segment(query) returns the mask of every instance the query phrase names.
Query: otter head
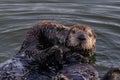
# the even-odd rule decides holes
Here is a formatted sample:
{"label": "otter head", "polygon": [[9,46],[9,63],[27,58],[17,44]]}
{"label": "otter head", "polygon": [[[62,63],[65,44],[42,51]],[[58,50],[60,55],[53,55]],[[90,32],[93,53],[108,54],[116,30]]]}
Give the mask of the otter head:
{"label": "otter head", "polygon": [[67,38],[67,43],[66,41],[67,44],[66,45],[72,49],[77,50],[83,51],[81,50],[85,51],[88,51],[89,54],[93,54],[93,53],[95,50],[96,39],[96,35],[95,34],[91,28],[85,25],[76,25],[71,28]]}

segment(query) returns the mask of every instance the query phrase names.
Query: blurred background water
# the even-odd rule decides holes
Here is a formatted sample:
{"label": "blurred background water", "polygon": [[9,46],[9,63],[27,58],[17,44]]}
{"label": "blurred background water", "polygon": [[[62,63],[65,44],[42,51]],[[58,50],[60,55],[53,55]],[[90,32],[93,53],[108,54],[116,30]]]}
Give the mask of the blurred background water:
{"label": "blurred background water", "polygon": [[113,67],[120,67],[120,0],[0,0],[0,62],[4,62],[6,60],[10,58],[17,53],[25,37],[27,30],[33,26],[37,21],[42,20],[57,21],[55,22],[61,23],[65,25],[71,26],[75,24],[86,24],[88,25],[96,32],[97,36],[97,41],[96,58],[97,60],[95,64],[96,69],[99,71],[100,75],[102,75],[106,72],[108,68]]}

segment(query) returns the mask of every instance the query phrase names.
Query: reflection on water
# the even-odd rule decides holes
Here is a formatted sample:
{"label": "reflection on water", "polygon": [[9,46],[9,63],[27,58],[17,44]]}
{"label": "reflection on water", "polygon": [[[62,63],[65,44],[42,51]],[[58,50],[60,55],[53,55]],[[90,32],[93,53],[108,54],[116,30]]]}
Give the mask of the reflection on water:
{"label": "reflection on water", "polygon": [[97,56],[96,66],[98,70],[100,73],[104,73],[104,69],[105,70],[112,66],[120,66],[120,51],[119,53],[120,47],[120,21],[120,1],[118,0],[40,0],[42,1],[36,0],[1,0],[0,3],[0,62],[2,62],[16,54],[20,47],[25,37],[26,31],[34,24],[39,20],[45,20],[56,21],[65,25],[73,25],[78,23],[82,24],[86,24],[90,26],[90,27],[94,29],[97,35],[97,48],[96,52]]}

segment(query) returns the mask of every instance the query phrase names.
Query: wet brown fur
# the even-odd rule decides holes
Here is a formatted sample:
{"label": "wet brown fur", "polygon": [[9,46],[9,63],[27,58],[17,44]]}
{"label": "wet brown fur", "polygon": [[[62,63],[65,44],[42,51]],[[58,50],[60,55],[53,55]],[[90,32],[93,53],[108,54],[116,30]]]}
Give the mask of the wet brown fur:
{"label": "wet brown fur", "polygon": [[[26,39],[25,39],[19,52],[19,54],[24,54],[29,57],[32,58],[42,65],[41,67],[46,69],[48,67],[51,65],[57,66],[57,64],[59,68],[58,69],[62,67],[59,65],[63,64],[62,61],[62,59],[66,58],[66,53],[71,53],[75,52],[81,54],[83,56],[88,57],[92,54],[93,54],[95,50],[96,38],[95,34],[92,30],[92,29],[85,25],[75,25],[71,27],[65,26],[64,25],[53,22],[44,21],[40,21],[31,28],[27,33]],[[78,39],[80,35],[83,35],[85,38],[85,40],[80,40]],[[63,46],[64,48],[64,50],[60,48],[58,46]],[[57,54],[53,54],[57,52],[55,51],[58,51]],[[57,45],[57,49],[55,46]],[[63,57],[58,57],[61,56]],[[61,60],[58,60],[59,59]]]}
{"label": "wet brown fur", "polygon": [[[41,51],[51,47],[55,45],[61,45],[66,47],[75,51],[75,50],[81,52],[79,53],[85,52],[85,54],[89,54],[89,55],[94,53],[95,49],[96,39],[95,33],[92,30],[92,29],[85,25],[76,25],[72,27],[68,27],[61,24],[56,23],[54,22],[42,21],[40,22],[39,22],[29,31],[28,32],[25,40],[24,41],[20,50],[19,53],[25,53],[25,54],[29,52],[31,55],[36,54],[38,53],[38,55]],[[79,37],[80,34],[81,36],[81,34],[85,36],[86,40],[82,41],[78,40],[77,37]]]}
{"label": "wet brown fur", "polygon": [[[51,66],[51,63],[57,66],[57,64],[60,68],[62,66],[59,66],[63,63],[55,64],[63,61],[60,61],[63,57],[61,57],[60,60],[53,60],[58,58],[59,59],[59,54],[60,54],[65,58],[66,57],[66,53],[71,53],[75,52],[80,54],[86,57],[87,57],[94,53],[95,49],[96,39],[95,33],[92,30],[92,29],[85,25],[75,25],[71,27],[65,26],[64,25],[53,22],[44,21],[40,21],[31,28],[30,31],[28,31],[26,38],[23,43],[21,48],[19,52],[19,54],[24,54],[29,57],[34,59],[39,63],[41,64],[43,68],[49,67],[49,63]],[[79,35],[83,35],[85,38],[85,40],[80,40],[78,39]],[[60,48],[55,48],[55,45],[62,46],[66,48],[64,50]],[[58,54],[53,54],[56,53],[56,50]],[[52,48],[54,50],[51,50],[51,46]],[[56,56],[54,57],[52,56]],[[57,58],[56,57],[57,56]]]}

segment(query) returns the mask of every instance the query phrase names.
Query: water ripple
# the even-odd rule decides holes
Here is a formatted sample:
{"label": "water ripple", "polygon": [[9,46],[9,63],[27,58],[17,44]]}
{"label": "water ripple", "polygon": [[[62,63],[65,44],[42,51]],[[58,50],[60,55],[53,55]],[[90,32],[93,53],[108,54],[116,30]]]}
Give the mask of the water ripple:
{"label": "water ripple", "polygon": [[[36,21],[41,20],[45,20],[56,21],[65,25],[67,25],[71,26],[75,24],[86,24],[90,26],[96,32],[97,36],[97,49],[96,53],[97,55],[97,59],[96,63],[99,68],[98,70],[102,73],[100,69],[101,67],[108,68],[112,65],[114,66],[118,66],[120,54],[119,50],[120,50],[120,2],[119,0],[71,0],[39,0],[12,0],[1,0],[0,3],[0,51],[0,57],[5,57],[1,60],[0,58],[0,62],[5,60],[9,58],[14,55],[19,49],[25,37],[25,35],[28,29],[34,25]],[[7,56],[10,55],[12,55],[11,56]]]}

